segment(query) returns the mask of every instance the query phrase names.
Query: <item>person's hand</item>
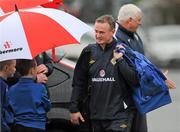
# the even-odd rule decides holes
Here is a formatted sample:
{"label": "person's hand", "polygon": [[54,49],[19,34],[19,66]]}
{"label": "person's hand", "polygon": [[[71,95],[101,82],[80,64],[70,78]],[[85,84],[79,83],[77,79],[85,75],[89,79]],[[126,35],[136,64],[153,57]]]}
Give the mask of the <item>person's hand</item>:
{"label": "person's hand", "polygon": [[168,70],[167,69],[163,71],[164,76],[167,78],[165,81],[165,82],[169,89],[175,89],[176,87],[176,85],[172,80],[168,79],[167,75],[168,75]]}
{"label": "person's hand", "polygon": [[[113,52],[113,58],[116,60],[120,59],[121,57],[122,59],[123,53],[121,52],[117,52],[115,49]],[[126,49],[121,45],[117,45],[116,48],[119,49]]]}
{"label": "person's hand", "polygon": [[167,79],[166,81],[165,79],[165,82],[169,89],[175,89],[176,88],[176,84],[171,80]]}
{"label": "person's hand", "polygon": [[46,75],[42,73],[38,73],[40,74],[37,74],[37,82],[40,83],[47,83],[48,79]]}
{"label": "person's hand", "polygon": [[39,74],[40,73],[44,73],[44,74],[48,72],[48,68],[45,66],[47,65],[41,64],[37,66],[37,73]]}
{"label": "person's hand", "polygon": [[119,59],[123,59],[123,53],[121,52],[117,52],[116,50],[121,48],[125,48],[121,45],[116,46],[117,49],[113,50],[113,59],[112,57],[111,62],[114,66],[115,65],[117,60]]}
{"label": "person's hand", "polygon": [[79,121],[85,122],[85,121],[80,112],[75,112],[77,113],[71,113],[70,118],[71,123],[75,125],[79,125],[81,123]]}

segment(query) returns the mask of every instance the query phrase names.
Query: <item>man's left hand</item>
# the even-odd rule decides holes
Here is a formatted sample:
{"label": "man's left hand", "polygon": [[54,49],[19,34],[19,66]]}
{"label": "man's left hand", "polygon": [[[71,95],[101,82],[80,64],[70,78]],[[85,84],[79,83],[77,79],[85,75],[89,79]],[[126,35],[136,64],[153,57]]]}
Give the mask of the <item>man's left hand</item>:
{"label": "man's left hand", "polygon": [[48,79],[46,75],[42,73],[38,74],[37,75],[37,82],[40,83],[47,83]]}
{"label": "man's left hand", "polygon": [[42,64],[40,65],[38,65],[37,68],[37,73],[39,74],[40,73],[44,73],[44,74],[48,72],[48,67],[47,69],[46,65]]}
{"label": "man's left hand", "polygon": [[167,78],[165,81],[165,82],[169,89],[175,89],[176,87],[176,85],[172,80],[168,79],[168,78],[167,73],[168,75],[168,70],[167,69],[163,71],[164,76]]}

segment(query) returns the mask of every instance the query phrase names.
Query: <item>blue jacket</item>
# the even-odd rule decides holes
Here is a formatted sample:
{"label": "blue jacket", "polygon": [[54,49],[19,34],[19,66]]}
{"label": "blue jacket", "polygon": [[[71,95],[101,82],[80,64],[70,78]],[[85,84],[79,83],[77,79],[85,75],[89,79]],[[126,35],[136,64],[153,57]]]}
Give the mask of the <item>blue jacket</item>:
{"label": "blue jacket", "polygon": [[0,106],[1,104],[0,108],[1,106],[1,131],[4,132],[9,132],[10,130],[7,124],[6,117],[5,116],[7,112],[6,110],[8,109],[6,109],[8,105],[7,94],[6,95],[8,87],[4,79],[0,77],[0,89],[1,97],[1,101]]}
{"label": "blue jacket", "polygon": [[144,114],[160,107],[168,104],[171,103],[171,99],[167,85],[165,83],[166,78],[162,72],[161,73],[160,69],[153,64],[143,55],[136,51],[134,51],[130,48],[124,44],[125,50],[124,58],[125,58],[131,62],[133,64],[134,64],[138,73],[139,79],[139,86],[135,87],[133,91],[134,91],[133,96],[134,101],[137,109],[138,109],[140,113]]}
{"label": "blue jacket", "polygon": [[33,79],[29,78],[20,78],[20,79],[17,84],[14,85],[10,88],[8,93],[10,106],[11,106],[14,113],[14,116],[15,124],[20,124],[24,126],[29,127],[41,129],[45,130],[46,116],[46,112],[50,110],[51,106],[50,100],[48,99],[44,85],[37,83],[35,83]]}

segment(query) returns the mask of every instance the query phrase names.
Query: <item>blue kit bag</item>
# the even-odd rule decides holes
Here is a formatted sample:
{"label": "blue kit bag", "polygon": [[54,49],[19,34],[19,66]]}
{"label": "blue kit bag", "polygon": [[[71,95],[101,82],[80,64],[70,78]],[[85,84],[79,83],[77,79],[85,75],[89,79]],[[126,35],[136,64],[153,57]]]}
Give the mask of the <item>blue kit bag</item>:
{"label": "blue kit bag", "polygon": [[127,45],[120,43],[125,47],[124,57],[124,58],[134,65],[138,73],[139,81],[139,86],[138,86],[135,88],[133,88],[133,97],[136,107],[140,113],[144,114],[156,109],[160,107],[168,104],[172,102],[171,99],[168,87],[167,86],[165,83],[166,78],[163,73],[142,54],[136,51],[134,51],[129,47]]}

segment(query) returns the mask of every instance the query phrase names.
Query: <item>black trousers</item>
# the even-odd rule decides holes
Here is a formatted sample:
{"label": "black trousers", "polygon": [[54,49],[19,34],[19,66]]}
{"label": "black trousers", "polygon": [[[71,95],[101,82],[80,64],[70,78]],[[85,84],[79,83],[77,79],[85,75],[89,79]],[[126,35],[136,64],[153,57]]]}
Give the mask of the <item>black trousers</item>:
{"label": "black trousers", "polygon": [[12,130],[10,131],[15,132],[45,132],[45,130],[43,130],[35,128],[30,127],[26,127],[22,125],[17,124],[15,125],[11,128]]}
{"label": "black trousers", "polygon": [[131,123],[133,122],[128,122],[128,120],[126,119],[122,120],[92,120],[92,132],[130,132],[131,128]]}
{"label": "black trousers", "polygon": [[122,116],[119,116],[119,118],[112,120],[91,120],[91,122],[92,132],[131,132],[132,125],[134,116],[134,112],[124,111],[126,112],[122,112],[120,115]]}
{"label": "black trousers", "polygon": [[133,121],[132,128],[131,132],[148,132],[147,123],[146,115],[143,115],[141,114],[136,110],[135,109],[135,113]]}

